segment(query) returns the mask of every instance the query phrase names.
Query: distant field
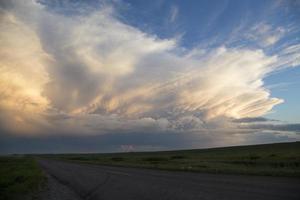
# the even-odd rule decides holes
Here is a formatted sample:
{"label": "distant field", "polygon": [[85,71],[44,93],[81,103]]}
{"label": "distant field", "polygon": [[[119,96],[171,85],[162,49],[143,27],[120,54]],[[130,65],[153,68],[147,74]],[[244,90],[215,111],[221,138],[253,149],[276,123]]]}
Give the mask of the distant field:
{"label": "distant field", "polygon": [[5,200],[26,199],[25,196],[30,194],[38,189],[42,182],[45,180],[42,172],[33,158],[25,157],[11,156],[9,157],[0,157],[0,200]]}
{"label": "distant field", "polygon": [[179,170],[200,172],[241,174],[266,175],[279,176],[300,176],[300,142],[294,142],[292,143],[283,143],[259,145],[230,147],[206,149],[173,151],[153,152],[139,152],[123,153],[101,154],[70,154],[48,155],[46,156],[53,158],[79,162],[98,164],[123,166],[136,167],[155,168],[169,170]]}

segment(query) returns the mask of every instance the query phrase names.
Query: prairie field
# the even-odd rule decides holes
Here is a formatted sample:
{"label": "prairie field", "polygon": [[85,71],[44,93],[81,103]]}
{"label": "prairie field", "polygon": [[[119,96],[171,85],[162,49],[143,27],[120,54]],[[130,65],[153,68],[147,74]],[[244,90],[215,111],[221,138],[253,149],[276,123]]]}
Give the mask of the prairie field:
{"label": "prairie field", "polygon": [[67,160],[77,162],[107,165],[135,167],[139,167],[160,169],[167,170],[178,170],[198,172],[220,173],[237,174],[267,175],[276,176],[300,176],[300,142],[293,142],[291,143],[281,143],[257,145],[228,147],[203,149],[171,151],[151,152],[139,152],[119,153],[97,154],[67,154],[45,155],[44,156],[51,158]]}
{"label": "prairie field", "polygon": [[0,200],[5,200],[24,199],[25,196],[31,195],[31,193],[36,192],[45,180],[45,178],[40,168],[36,162],[34,158],[26,156],[2,156],[0,159]]}

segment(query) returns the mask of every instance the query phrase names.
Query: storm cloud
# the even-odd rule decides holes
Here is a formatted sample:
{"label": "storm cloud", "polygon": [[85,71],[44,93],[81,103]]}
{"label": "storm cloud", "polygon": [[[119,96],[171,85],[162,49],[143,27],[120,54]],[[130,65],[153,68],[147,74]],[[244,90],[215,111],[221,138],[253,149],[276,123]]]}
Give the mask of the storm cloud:
{"label": "storm cloud", "polygon": [[[299,62],[299,45],[290,46],[282,50],[280,54],[266,54],[263,50],[243,47],[237,48],[223,46],[207,49],[196,48],[189,50],[181,48],[177,38],[161,39],[156,36],[144,32],[121,21],[112,5],[103,4],[99,9],[88,9],[88,14],[63,14],[54,9],[49,9],[45,4],[34,1],[2,1],[0,13],[1,17],[0,78],[0,127],[11,135],[67,135],[76,136],[89,135],[93,136],[118,133],[129,134],[143,132],[145,134],[166,132],[175,134],[197,132],[204,134],[211,131],[227,133],[245,131],[235,123],[252,122],[244,119],[257,119],[270,111],[274,106],[283,102],[281,98],[272,97],[263,80],[268,75],[285,67],[296,65],[295,62]],[[270,130],[276,129],[266,125],[260,127]],[[279,130],[296,131],[282,126]],[[261,128],[250,126],[255,131]],[[232,119],[237,121],[232,124]]]}

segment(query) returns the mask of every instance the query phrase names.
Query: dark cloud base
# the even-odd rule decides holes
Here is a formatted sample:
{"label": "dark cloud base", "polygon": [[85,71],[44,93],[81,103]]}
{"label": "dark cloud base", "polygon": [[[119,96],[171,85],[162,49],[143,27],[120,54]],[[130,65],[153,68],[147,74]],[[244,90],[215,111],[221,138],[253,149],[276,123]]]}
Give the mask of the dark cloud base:
{"label": "dark cloud base", "polygon": [[[122,146],[127,145],[132,145],[135,151],[152,150],[180,149],[189,148],[194,141],[193,137],[187,137],[187,135],[170,133],[159,134],[131,133],[120,133],[122,134],[114,133],[116,134],[111,134],[92,136],[63,136],[41,137],[20,137],[8,136],[1,138],[0,145],[0,152],[5,154],[6,153],[56,153],[93,152],[112,152],[123,151]],[[209,141],[202,140],[202,145],[206,146]]]}
{"label": "dark cloud base", "polygon": [[168,150],[189,149],[206,148],[228,146],[244,145],[264,143],[284,142],[295,141],[295,139],[285,136],[281,136],[271,133],[260,133],[256,135],[250,134],[246,134],[246,141],[235,140],[235,138],[239,137],[238,134],[228,134],[226,138],[223,134],[212,134],[190,133],[181,133],[165,132],[163,133],[112,133],[103,135],[87,136],[62,136],[58,134],[54,136],[41,137],[33,136],[18,136],[6,135],[0,136],[0,154],[10,154],[15,153],[19,154],[38,153],[95,153],[118,152],[122,152],[126,151],[126,146],[130,146],[130,150],[135,151],[155,151]]}

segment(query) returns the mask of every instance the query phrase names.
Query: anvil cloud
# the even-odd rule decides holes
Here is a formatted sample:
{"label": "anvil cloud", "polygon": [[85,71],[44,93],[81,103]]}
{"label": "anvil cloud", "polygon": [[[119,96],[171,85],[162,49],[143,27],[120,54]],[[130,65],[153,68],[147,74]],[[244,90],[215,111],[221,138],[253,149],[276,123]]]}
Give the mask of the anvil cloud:
{"label": "anvil cloud", "polygon": [[[173,131],[177,132],[202,131],[209,129],[231,131],[240,128],[231,119],[253,118],[262,116],[271,111],[275,105],[283,103],[283,99],[272,97],[263,80],[268,75],[299,61],[299,45],[290,46],[277,54],[266,54],[263,49],[257,48],[219,46],[214,48],[194,48],[189,50],[181,47],[179,38],[162,39],[122,22],[117,16],[116,10],[107,4],[86,14],[75,14],[67,15],[48,9],[46,5],[33,1],[4,1],[1,6],[0,59],[0,128],[14,135],[46,135],[53,134],[98,135],[116,132],[137,132],[143,130],[154,132]],[[268,45],[277,42],[272,40]]]}

